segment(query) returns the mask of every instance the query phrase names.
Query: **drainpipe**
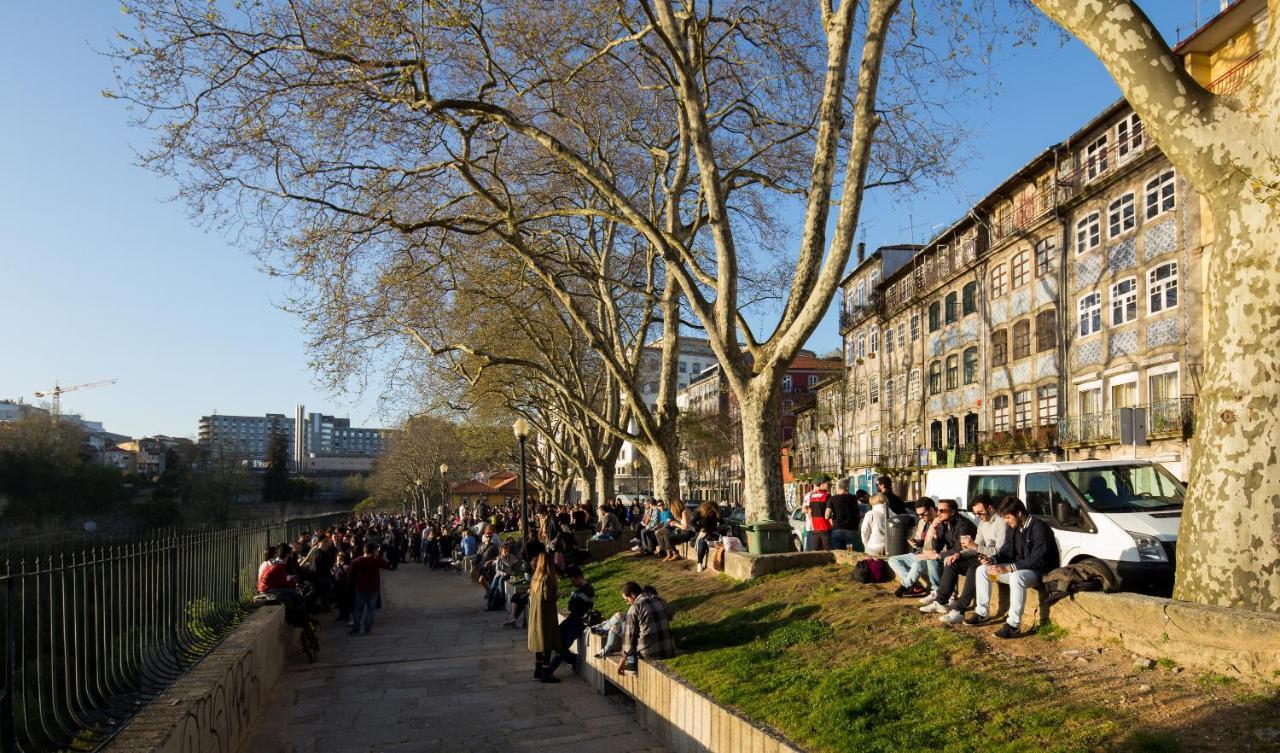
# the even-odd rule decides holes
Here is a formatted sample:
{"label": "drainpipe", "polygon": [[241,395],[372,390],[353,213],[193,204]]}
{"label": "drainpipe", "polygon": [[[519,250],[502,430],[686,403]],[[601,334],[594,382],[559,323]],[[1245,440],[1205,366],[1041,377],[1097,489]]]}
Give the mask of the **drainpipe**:
{"label": "drainpipe", "polygon": [[[1066,304],[1070,292],[1068,288],[1068,260],[1074,258],[1074,251],[1071,245],[1071,229],[1061,210],[1062,203],[1058,186],[1060,171],[1060,155],[1065,144],[1060,144],[1054,151],[1054,213],[1061,227],[1061,238],[1058,275],[1058,293],[1056,297],[1056,311],[1061,335],[1058,339],[1057,353],[1058,359],[1058,404],[1059,434],[1061,429],[1062,420],[1067,417],[1070,397],[1069,388],[1069,354],[1068,343],[1070,334],[1074,331],[1072,322],[1067,315],[1068,310]],[[1062,460],[1069,460],[1069,451],[1062,449]],[[1059,446],[1061,446],[1061,436],[1059,436]]]}

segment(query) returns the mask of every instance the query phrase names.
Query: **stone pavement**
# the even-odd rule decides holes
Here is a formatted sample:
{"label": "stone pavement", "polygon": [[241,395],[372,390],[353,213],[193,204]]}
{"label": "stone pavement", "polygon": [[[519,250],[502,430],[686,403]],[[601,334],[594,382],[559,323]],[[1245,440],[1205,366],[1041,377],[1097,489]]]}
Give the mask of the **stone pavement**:
{"label": "stone pavement", "polygon": [[371,635],[353,637],[329,615],[321,615],[321,651],[314,665],[299,656],[290,659],[273,694],[274,699],[240,753],[374,753],[425,752],[472,753],[553,750],[557,753],[621,753],[664,750],[636,721],[633,711],[619,700],[599,695],[563,666],[558,673],[563,682],[549,685],[531,681],[533,658],[527,651],[525,631],[500,626],[506,614],[483,612],[481,589],[462,574],[429,572],[424,566],[409,563],[383,575],[384,609],[378,611]]}

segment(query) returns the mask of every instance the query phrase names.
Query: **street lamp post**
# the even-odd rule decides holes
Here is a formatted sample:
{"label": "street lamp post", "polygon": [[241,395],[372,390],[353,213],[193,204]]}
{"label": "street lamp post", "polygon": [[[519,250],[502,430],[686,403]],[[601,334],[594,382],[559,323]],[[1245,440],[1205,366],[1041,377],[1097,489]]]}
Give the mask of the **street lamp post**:
{"label": "street lamp post", "polygon": [[442,463],[439,467],[441,477],[442,489],[441,516],[442,522],[444,517],[444,511],[447,507],[449,503],[447,491],[447,486],[446,475],[449,469],[448,463]]}
{"label": "street lamp post", "polygon": [[520,475],[519,490],[521,509],[521,529],[523,542],[527,546],[529,540],[528,521],[528,511],[526,489],[526,462],[525,449],[526,441],[530,433],[530,426],[524,418],[520,416],[513,424],[513,431],[519,443],[520,457]]}
{"label": "street lamp post", "polygon": [[633,476],[633,481],[635,485],[635,493],[637,497],[640,495],[640,488],[639,473],[642,467],[642,464],[638,457],[632,462]]}
{"label": "street lamp post", "polygon": [[415,484],[416,492],[414,510],[416,515],[418,511],[418,502],[421,501],[423,510],[422,512],[422,516],[425,520],[426,514],[426,504],[422,489],[422,480],[419,478],[415,478]]}

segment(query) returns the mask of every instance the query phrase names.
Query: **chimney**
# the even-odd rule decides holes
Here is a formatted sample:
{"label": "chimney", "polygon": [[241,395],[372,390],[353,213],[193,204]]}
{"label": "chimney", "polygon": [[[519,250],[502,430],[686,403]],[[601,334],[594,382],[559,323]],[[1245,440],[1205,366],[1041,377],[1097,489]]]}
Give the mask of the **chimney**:
{"label": "chimney", "polygon": [[866,246],[865,242],[859,242],[857,246],[857,264],[861,265],[865,260],[865,254]]}

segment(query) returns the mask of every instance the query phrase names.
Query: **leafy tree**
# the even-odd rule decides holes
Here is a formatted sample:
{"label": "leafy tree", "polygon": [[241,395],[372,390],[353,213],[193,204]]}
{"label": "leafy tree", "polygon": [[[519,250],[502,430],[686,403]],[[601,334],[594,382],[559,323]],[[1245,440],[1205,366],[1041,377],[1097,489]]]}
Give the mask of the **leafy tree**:
{"label": "leafy tree", "polygon": [[288,465],[290,461],[288,437],[283,432],[274,431],[269,435],[267,454],[267,467],[263,477],[263,497],[265,502],[287,502],[294,497],[295,490],[290,488],[290,474]]}

